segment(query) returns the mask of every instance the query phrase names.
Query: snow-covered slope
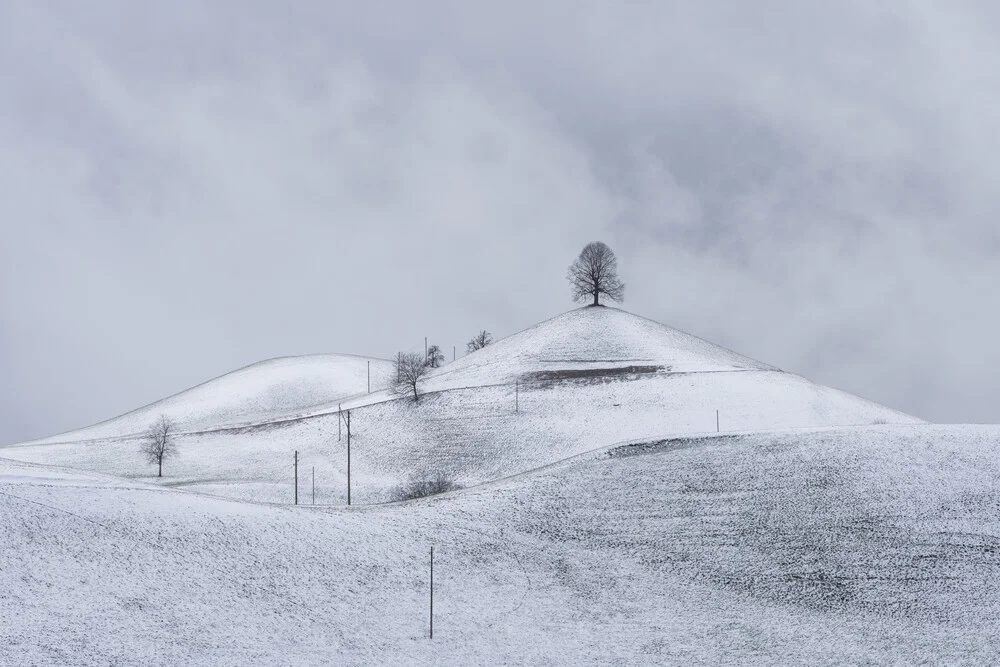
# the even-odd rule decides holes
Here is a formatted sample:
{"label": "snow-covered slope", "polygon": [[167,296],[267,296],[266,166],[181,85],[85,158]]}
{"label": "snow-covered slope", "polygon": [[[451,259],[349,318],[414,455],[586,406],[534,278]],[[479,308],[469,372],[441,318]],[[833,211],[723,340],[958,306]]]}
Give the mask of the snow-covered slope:
{"label": "snow-covered slope", "polygon": [[616,308],[604,307],[583,307],[563,314],[483,348],[439,369],[423,382],[427,390],[515,382],[562,375],[586,375],[586,371],[634,369],[637,373],[751,370],[778,370],[691,335]]}
{"label": "snow-covered slope", "polygon": [[[538,471],[422,501],[348,509],[260,506],[0,460],[0,664],[289,665],[332,664],[683,664],[687,665],[798,664],[998,664],[995,623],[1000,614],[1000,432],[996,427],[872,427],[697,438],[607,448]],[[434,640],[428,639],[428,549],[435,546]]]}
{"label": "snow-covered slope", "polygon": [[386,386],[394,367],[390,361],[355,356],[330,354],[277,358],[253,364],[123,415],[92,426],[33,442],[37,444],[111,438],[140,433],[161,414],[169,416],[185,431],[204,430],[238,424],[267,421],[301,413],[368,390],[368,374],[370,368],[372,389],[377,390]]}
{"label": "snow-covered slope", "polygon": [[[420,384],[420,401],[382,391],[331,400],[299,411],[300,419],[279,410],[255,412],[252,404],[233,401],[241,409],[238,418],[201,417],[206,432],[191,428],[192,418],[184,422],[188,432],[177,439],[180,456],[165,467],[165,483],[237,498],[286,503],[292,496],[293,451],[298,451],[303,485],[311,502],[314,467],[318,503],[343,503],[346,499],[346,427],[334,412],[340,403],[352,416],[352,489],[355,502],[384,501],[390,489],[413,475],[443,473],[468,486],[528,470],[610,443],[675,434],[831,427],[880,423],[919,423],[916,419],[885,407],[778,370],[670,328],[613,308],[579,308],[491,345],[433,373]],[[68,466],[129,477],[147,477],[154,470],[140,457],[134,436],[160,410],[146,409],[95,427],[38,443],[0,449],[2,456],[30,462]],[[195,389],[174,398],[173,411],[193,413]],[[241,380],[233,374],[214,382],[233,378],[232,393],[212,391],[213,400],[238,395]],[[365,360],[357,361],[360,385],[365,386]],[[300,395],[313,400],[319,390],[303,390]],[[220,429],[238,421],[239,427]]]}

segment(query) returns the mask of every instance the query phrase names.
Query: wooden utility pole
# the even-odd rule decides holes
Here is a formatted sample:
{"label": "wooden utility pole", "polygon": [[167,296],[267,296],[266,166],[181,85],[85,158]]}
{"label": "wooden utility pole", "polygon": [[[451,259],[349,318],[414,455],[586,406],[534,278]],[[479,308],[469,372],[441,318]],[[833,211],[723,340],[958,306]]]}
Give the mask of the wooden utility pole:
{"label": "wooden utility pole", "polygon": [[430,591],[429,624],[429,631],[430,639],[433,639],[433,552],[434,552],[432,545],[430,548]]}
{"label": "wooden utility pole", "polygon": [[348,410],[340,416],[346,420],[347,434],[347,505],[351,506],[351,453],[350,449],[351,445],[351,411]]}
{"label": "wooden utility pole", "polygon": [[294,504],[297,505],[298,503],[298,453],[295,449],[294,456]]}

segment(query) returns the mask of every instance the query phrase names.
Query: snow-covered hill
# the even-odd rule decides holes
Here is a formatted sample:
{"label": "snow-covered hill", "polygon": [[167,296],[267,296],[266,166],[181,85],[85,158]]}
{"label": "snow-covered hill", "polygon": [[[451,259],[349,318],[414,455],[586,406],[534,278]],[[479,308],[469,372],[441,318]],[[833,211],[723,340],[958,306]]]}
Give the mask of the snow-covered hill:
{"label": "snow-covered hill", "polygon": [[383,389],[394,371],[392,362],[380,359],[338,354],[277,358],[255,363],[125,414],[89,427],[31,442],[37,444],[104,439],[142,433],[160,414],[169,415],[183,431],[197,431],[253,422],[269,421],[294,416],[354,395],[367,392],[370,380],[372,390]]}
{"label": "snow-covered hill", "polygon": [[[366,392],[366,359],[337,357],[330,362],[330,386],[325,386],[323,373],[309,373],[309,382],[298,383],[275,361],[251,367],[109,422],[44,441],[0,449],[0,455],[24,461],[67,466],[128,477],[148,477],[152,470],[139,454],[135,435],[161,411],[177,418],[187,432],[178,439],[180,457],[166,465],[164,483],[241,499],[286,502],[292,497],[293,451],[299,452],[303,486],[311,503],[314,468],[317,503],[343,503],[346,499],[346,427],[335,411],[342,404],[352,417],[352,492],[356,502],[383,502],[390,489],[413,475],[442,473],[467,486],[530,470],[600,446],[623,441],[680,434],[833,427],[879,423],[920,423],[912,417],[754,361],[697,338],[617,309],[587,307],[565,313],[434,371],[420,385],[420,401],[382,391]],[[282,360],[303,376],[316,358]],[[379,362],[380,381],[392,375],[391,364]],[[269,403],[260,397],[281,397]]]}
{"label": "snow-covered hill", "polygon": [[528,381],[556,377],[583,377],[599,375],[602,369],[608,377],[629,369],[637,373],[694,372],[776,369],[691,335],[616,308],[604,307],[583,307],[563,314],[481,349],[439,369],[423,382],[427,390]]}
{"label": "snow-covered hill", "polygon": [[[871,426],[862,428],[691,438],[607,447],[540,470],[431,499],[349,509],[268,506],[240,503],[109,478],[0,460],[0,664],[289,665],[332,664],[733,664],[996,664],[1000,659],[995,630],[1000,609],[1000,431],[997,427]],[[435,546],[434,640],[428,639],[428,550]]]}

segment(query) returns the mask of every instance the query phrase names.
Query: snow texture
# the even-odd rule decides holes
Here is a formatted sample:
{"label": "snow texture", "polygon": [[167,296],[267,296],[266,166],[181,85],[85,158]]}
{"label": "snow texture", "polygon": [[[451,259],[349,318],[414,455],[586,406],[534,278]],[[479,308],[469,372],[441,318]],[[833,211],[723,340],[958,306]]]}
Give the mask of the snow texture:
{"label": "snow texture", "polygon": [[[0,460],[0,665],[471,664],[995,664],[1000,658],[995,631],[1000,605],[1000,430],[996,427],[876,426],[859,428],[669,439],[605,448],[533,472],[428,499],[361,508],[297,508],[241,503],[93,475]],[[428,640],[428,550],[435,546],[435,634]]]}
{"label": "snow texture", "polygon": [[[317,504],[340,504],[346,501],[346,425],[336,412],[340,405],[352,412],[352,498],[364,503],[386,500],[390,488],[414,475],[444,473],[467,486],[530,470],[610,443],[680,434],[920,422],[912,417],[780,371],[678,331],[613,308],[589,307],[571,311],[471,354],[432,373],[421,385],[419,402],[384,391],[365,392],[365,359],[346,357],[315,357],[267,362],[224,377],[107,423],[44,441],[0,449],[5,458],[66,466],[132,478],[148,478],[156,472],[138,454],[140,428],[162,411],[177,420],[186,433],[177,440],[178,458],[167,463],[163,483],[240,499],[285,503],[293,497],[293,451],[300,452],[300,488],[311,503],[314,468]],[[322,360],[332,386],[325,390],[284,380],[290,371],[302,375]],[[316,400],[324,393],[338,396],[323,405]],[[378,378],[384,383],[392,364]],[[311,369],[308,378],[322,375]]]}
{"label": "snow texture", "polygon": [[[0,665],[623,664],[996,664],[1000,659],[995,630],[1000,609],[1000,426],[933,426],[880,405],[806,380],[617,309],[583,307],[522,332],[428,374],[417,402],[382,389],[392,378],[392,363],[372,359],[373,392],[367,393],[367,358],[339,356],[280,359],[257,364],[102,424],[41,441],[0,448]],[[167,462],[162,481],[140,455],[138,435],[161,412],[181,423],[177,459]],[[428,498],[385,505],[391,488],[417,475],[441,476],[466,488]],[[435,634],[428,639],[428,555],[435,548]],[[346,507],[346,423],[338,409],[351,410],[352,507]],[[299,452],[299,507],[292,506],[293,452]]]}
{"label": "snow texture", "polygon": [[161,414],[167,415],[186,431],[199,431],[294,417],[320,405],[327,405],[368,390],[369,368],[372,389],[377,390],[386,387],[394,369],[391,361],[347,355],[309,355],[300,357],[281,357],[253,364],[110,420],[76,431],[35,441],[31,444],[105,439],[142,433]]}

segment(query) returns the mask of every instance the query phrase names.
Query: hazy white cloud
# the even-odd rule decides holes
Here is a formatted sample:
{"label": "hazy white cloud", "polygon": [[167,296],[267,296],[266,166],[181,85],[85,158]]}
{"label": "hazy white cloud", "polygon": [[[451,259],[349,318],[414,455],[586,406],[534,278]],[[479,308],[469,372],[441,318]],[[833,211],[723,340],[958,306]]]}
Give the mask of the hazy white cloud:
{"label": "hazy white cloud", "polygon": [[997,10],[984,3],[561,3],[473,6],[469,3],[211,3],[63,5],[13,2],[0,7],[0,178],[4,178],[0,370],[5,376],[0,441],[40,436],[106,418],[246,363],[277,355],[333,351],[389,356],[430,338],[448,348],[484,326],[503,336],[570,307],[564,269],[587,240],[603,239],[617,251],[628,287],[626,307],[791,370],[931,419],[997,421],[997,382],[987,371],[1000,361],[991,337],[998,324],[989,289],[998,281],[997,172]]}

